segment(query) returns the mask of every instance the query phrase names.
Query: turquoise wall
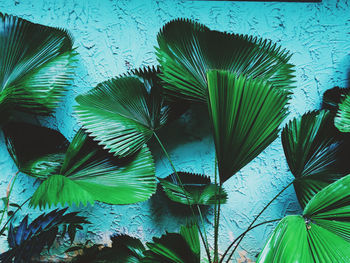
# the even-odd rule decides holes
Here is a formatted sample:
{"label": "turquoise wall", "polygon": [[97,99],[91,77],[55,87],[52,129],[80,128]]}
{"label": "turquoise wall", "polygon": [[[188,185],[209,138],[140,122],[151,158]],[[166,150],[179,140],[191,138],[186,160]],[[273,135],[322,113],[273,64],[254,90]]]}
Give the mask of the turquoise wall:
{"label": "turquoise wall", "polygon": [[[65,101],[54,116],[37,120],[44,125],[56,128],[69,138],[79,129],[74,118],[72,108],[75,96],[94,87],[97,83],[125,72],[130,68],[156,64],[154,49],[157,33],[164,23],[174,18],[183,17],[194,19],[214,29],[263,37],[273,40],[289,50],[294,54],[291,60],[296,66],[297,84],[290,107],[289,119],[320,106],[322,92],[336,85],[348,86],[350,65],[350,0],[325,0],[321,3],[265,3],[171,0],[68,0],[0,0],[0,11],[19,16],[34,22],[68,29],[74,37],[79,59],[74,81]],[[258,211],[277,193],[293,179],[288,169],[279,138],[259,156],[226,183],[225,187],[229,195],[229,203],[223,206],[220,245],[225,248],[231,240],[242,232]],[[127,233],[147,241],[153,236],[160,236],[165,230],[172,231],[178,230],[179,224],[186,222],[186,217],[157,194],[149,201],[135,205],[125,206],[114,206],[98,203],[93,206],[71,208],[72,211],[81,211],[93,224],[87,227],[78,235],[78,239],[83,240],[89,238],[99,243],[107,243],[110,233]],[[199,109],[195,108],[164,130],[161,134],[175,164],[181,170],[212,175],[214,166],[214,149],[206,115]],[[262,217],[262,220],[279,218],[285,215],[298,212],[299,208],[293,188],[284,193],[269,209]],[[7,184],[17,170],[5,147],[3,135],[0,133],[0,197],[5,196]],[[247,236],[240,249],[243,258],[246,250],[250,259],[260,250],[274,225],[270,224],[253,231]],[[33,186],[34,180],[22,173],[14,188],[13,202],[21,203],[31,195],[37,186]],[[151,148],[156,160],[157,176],[164,177],[172,171],[157,145],[151,142]],[[25,207],[21,214],[31,213],[32,219],[41,212]],[[208,229],[213,216],[210,209],[206,214]],[[0,252],[6,250],[6,242],[3,237],[0,244]],[[208,237],[212,240],[212,231]]]}

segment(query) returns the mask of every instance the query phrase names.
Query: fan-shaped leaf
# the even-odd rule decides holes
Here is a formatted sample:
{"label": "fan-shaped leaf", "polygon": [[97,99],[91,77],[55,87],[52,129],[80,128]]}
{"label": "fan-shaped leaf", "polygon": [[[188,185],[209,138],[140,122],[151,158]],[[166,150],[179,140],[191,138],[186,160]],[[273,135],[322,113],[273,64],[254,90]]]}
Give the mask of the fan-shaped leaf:
{"label": "fan-shaped leaf", "polygon": [[[17,162],[20,170],[45,181],[38,188],[31,201],[31,205],[43,207],[60,204],[76,204],[97,201],[114,204],[128,204],[147,200],[156,191],[156,182],[154,164],[150,151],[145,146],[133,156],[126,159],[117,159],[103,150],[81,130],[76,135],[67,149],[65,138],[57,132],[49,129],[32,125],[16,123],[5,128],[8,144]],[[53,161],[49,162],[50,157],[60,156]],[[19,133],[25,129],[27,129],[27,133]]]}
{"label": "fan-shaped leaf", "polygon": [[148,250],[144,252],[145,256],[144,263],[152,263],[156,262],[169,263],[200,263],[200,246],[199,242],[198,229],[197,225],[189,225],[181,227],[180,234],[176,233],[167,233],[160,238],[153,238],[153,243],[147,243]]}
{"label": "fan-shaped leaf", "polygon": [[342,132],[350,132],[350,95],[347,95],[343,101],[339,104],[339,108],[337,112],[337,114],[334,120],[335,126]]}
{"label": "fan-shaped leaf", "polygon": [[345,95],[346,95],[350,92],[350,88],[341,88],[336,86],[334,88],[326,90],[323,95],[322,108],[325,109],[329,110],[332,113],[336,113],[339,108],[339,103],[343,100]]}
{"label": "fan-shaped leaf", "polygon": [[227,71],[220,71],[212,70],[207,73],[209,96],[209,112],[212,123],[220,178],[221,182],[225,181],[247,164],[258,155],[271,143],[277,138],[279,126],[285,117],[287,110],[285,107],[288,99],[286,95],[277,91],[269,84],[259,79],[248,79],[243,75],[237,76]]}
{"label": "fan-shaped leaf", "polygon": [[63,161],[65,153],[69,144],[68,140],[60,133],[52,129],[37,126],[32,124],[9,122],[3,128],[8,149],[17,166],[20,171],[29,175],[42,179],[44,179],[53,174],[57,174],[59,172],[59,168]]}
{"label": "fan-shaped leaf", "polygon": [[0,14],[0,79],[0,100],[1,118],[4,119],[10,115],[12,110],[19,110],[37,114],[45,114],[49,113],[56,108],[65,90],[65,87],[72,78],[75,52],[72,48],[72,39],[66,31],[59,29],[32,23],[26,20],[13,16],[4,14]]}
{"label": "fan-shaped leaf", "polygon": [[333,119],[330,113],[326,111],[315,112],[315,111],[304,114],[301,118],[295,118],[286,125],[282,132],[282,142],[286,158],[290,169],[295,178],[294,185],[300,204],[304,207],[311,198],[324,187],[345,175],[339,165],[339,156],[341,148],[341,143],[335,139],[336,131],[333,126]]}
{"label": "fan-shaped leaf", "polygon": [[199,174],[195,174],[184,172],[177,172],[180,179],[181,183],[180,183],[176,174],[172,174],[167,177],[163,179],[159,179],[163,189],[166,194],[170,200],[183,204],[188,205],[189,203],[192,205],[198,204],[199,205],[211,205],[217,203],[219,199],[221,204],[226,203],[227,197],[227,193],[222,189],[219,195],[219,186],[215,184],[211,183],[210,178],[204,175]]}
{"label": "fan-shaped leaf", "polygon": [[[52,176],[39,187],[35,193],[31,201],[31,205],[43,207],[47,204],[49,205],[60,203],[64,206],[66,200],[70,205],[73,201],[77,204],[84,199],[83,205],[92,200],[113,204],[129,204],[147,200],[155,191],[156,187],[154,163],[151,154],[146,146],[145,146],[134,156],[126,160],[116,160],[103,151],[96,147],[95,143],[80,129],[67,150],[66,157],[62,165],[60,173],[63,176]],[[47,193],[43,197],[41,193]],[[55,182],[49,180],[59,180]]]}
{"label": "fan-shaped leaf", "polygon": [[158,76],[160,72],[154,68],[149,68],[142,70],[136,70],[126,75],[103,82],[87,93],[76,98],[79,105],[75,107],[78,119],[83,126],[91,135],[111,152],[117,156],[125,157],[138,151],[152,136],[154,131],[160,128],[168,122],[177,110],[175,108],[175,104],[167,102],[162,94],[162,85]]}
{"label": "fan-shaped leaf", "polygon": [[303,212],[303,216],[289,216],[283,219],[278,225],[266,244],[257,261],[258,262],[278,263],[281,262],[302,262],[309,263],[320,262],[337,262],[341,263],[350,262],[350,174],[329,185],[316,194],[308,203]]}
{"label": "fan-shaped leaf", "polygon": [[207,71],[214,69],[217,70],[227,70],[237,75],[244,74],[249,77],[254,78],[261,78],[270,81],[278,89],[288,91],[292,88],[293,66],[288,63],[290,56],[289,52],[283,50],[275,44],[270,41],[260,39],[251,36],[225,33],[211,30],[203,25],[187,19],[177,19],[166,24],[159,33],[157,38],[158,40],[157,56],[162,68],[163,74],[162,78],[167,82],[166,88],[172,94],[192,100],[207,101]]}
{"label": "fan-shaped leaf", "polygon": [[15,228],[11,223],[10,226],[8,236],[9,250],[0,255],[0,259],[3,263],[18,262],[29,262],[34,257],[39,256],[42,250],[46,247],[50,248],[56,237],[59,231],[59,227],[63,225],[77,225],[87,223],[89,223],[85,217],[78,216],[76,212],[64,214],[67,209],[58,210],[56,209],[47,214],[42,214],[29,224],[28,223],[28,215],[23,219],[19,225]]}

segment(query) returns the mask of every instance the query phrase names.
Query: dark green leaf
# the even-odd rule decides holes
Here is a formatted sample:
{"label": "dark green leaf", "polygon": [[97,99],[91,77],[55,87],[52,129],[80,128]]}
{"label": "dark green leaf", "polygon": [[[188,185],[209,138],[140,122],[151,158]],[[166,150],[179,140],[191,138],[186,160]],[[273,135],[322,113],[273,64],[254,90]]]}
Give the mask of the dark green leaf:
{"label": "dark green leaf", "polygon": [[346,88],[334,87],[334,88],[326,90],[323,95],[322,108],[325,109],[326,109],[333,113],[336,113],[339,108],[339,104],[350,91],[350,88]]}
{"label": "dark green leaf", "polygon": [[257,261],[259,263],[264,262],[268,263],[291,262],[301,262],[305,263],[324,262],[329,262],[346,263],[350,261],[350,174],[329,185],[316,194],[308,203],[305,208],[302,216],[289,216],[285,218],[280,222],[267,242]]}
{"label": "dark green leaf", "polygon": [[347,95],[343,101],[339,104],[339,108],[337,112],[337,114],[334,120],[335,126],[342,132],[350,132],[350,95]]}
{"label": "dark green leaf", "polygon": [[167,82],[166,88],[172,94],[192,100],[207,101],[207,72],[212,69],[219,70],[226,70],[237,75],[244,74],[251,78],[261,78],[273,83],[276,89],[283,90],[289,92],[292,87],[294,70],[292,65],[288,63],[291,54],[285,50],[281,50],[281,48],[269,41],[246,35],[232,34],[211,30],[205,26],[190,20],[184,19],[177,19],[166,24],[159,33],[157,38],[158,42],[157,55],[160,65],[161,63],[163,74],[162,79]]}
{"label": "dark green leaf", "polygon": [[[180,179],[181,183],[179,181],[176,174],[172,174],[167,177],[163,179],[159,179],[163,189],[166,194],[172,201],[187,205],[189,204],[194,205],[196,204],[201,205],[211,205],[217,203],[219,199],[221,204],[226,203],[227,197],[227,193],[222,189],[219,195],[219,186],[212,183],[211,182],[210,178],[204,175],[184,172],[177,172]],[[216,197],[217,192],[218,196]]]}
{"label": "dark green leaf", "polygon": [[152,263],[156,262],[169,263],[200,263],[200,246],[199,242],[198,229],[197,225],[189,225],[181,227],[180,233],[167,233],[160,238],[153,238],[153,243],[147,243],[148,250],[144,253],[145,255],[144,263]]}
{"label": "dark green leaf", "polygon": [[147,68],[143,70],[136,70],[120,77],[103,82],[87,93],[76,98],[79,105],[75,107],[77,115],[79,121],[88,132],[107,149],[116,156],[124,157],[134,153],[141,149],[146,142],[152,137],[154,131],[160,128],[180,112],[177,108],[182,108],[182,104],[178,105],[174,103],[167,102],[162,94],[162,84],[159,78],[159,71],[154,68]]}
{"label": "dark green leaf", "polygon": [[10,153],[20,171],[27,174],[38,178],[42,180],[53,174],[57,174],[62,163],[66,149],[67,150],[69,142],[63,135],[55,130],[31,124],[12,122],[5,124],[3,129],[6,139],[7,146]]}
{"label": "dark green leaf", "polygon": [[326,111],[322,111],[318,112],[314,111],[305,114],[301,117],[292,119],[285,127],[282,132],[282,142],[286,158],[290,169],[295,178],[294,185],[300,204],[303,208],[312,197],[324,187],[344,176],[343,169],[340,164],[341,147],[341,143],[335,139],[336,135],[336,131],[333,125],[333,119],[330,113]]}
{"label": "dark green leaf", "polygon": [[69,34],[65,30],[54,28],[32,23],[26,20],[13,16],[0,13],[0,76],[0,113],[1,119],[5,119],[10,116],[13,110],[18,110],[38,114],[47,114],[51,112],[56,108],[62,97],[66,86],[72,78],[74,57],[76,53],[72,48],[72,40]]}
{"label": "dark green leaf", "polygon": [[237,76],[227,71],[218,71],[214,70],[208,72],[207,76],[208,80],[209,100],[208,99],[210,118],[212,123],[220,178],[222,183],[228,179],[257,156],[269,145],[277,138],[280,125],[287,113],[286,105],[288,100],[286,95],[278,91],[269,84],[259,79],[248,79],[243,75]]}
{"label": "dark green leaf", "polygon": [[147,200],[156,190],[155,171],[153,159],[146,145],[134,156],[126,160],[117,160],[102,150],[81,130],[76,135],[67,150],[64,161],[61,167],[60,174],[51,176],[41,184],[32,197],[30,205],[42,207],[60,204],[65,205],[67,202],[69,205],[83,203],[85,206],[87,202],[91,203],[95,200],[112,204],[127,204],[139,202]]}

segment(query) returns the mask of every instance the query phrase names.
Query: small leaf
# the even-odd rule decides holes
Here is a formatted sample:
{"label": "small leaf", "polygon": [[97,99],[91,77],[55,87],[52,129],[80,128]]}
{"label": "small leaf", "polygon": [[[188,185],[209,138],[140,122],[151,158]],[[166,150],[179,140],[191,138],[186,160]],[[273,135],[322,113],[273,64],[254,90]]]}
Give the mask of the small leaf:
{"label": "small leaf", "polygon": [[[163,179],[159,178],[159,180],[165,193],[172,201],[187,205],[189,204],[192,205],[198,204],[199,205],[211,205],[219,202],[222,203],[226,203],[227,197],[227,193],[222,189],[220,194],[219,191],[219,186],[211,183],[210,178],[204,175],[199,174],[195,174],[184,172],[177,172],[181,183],[179,181],[176,174],[174,173]],[[216,193],[218,195],[216,198]]]}

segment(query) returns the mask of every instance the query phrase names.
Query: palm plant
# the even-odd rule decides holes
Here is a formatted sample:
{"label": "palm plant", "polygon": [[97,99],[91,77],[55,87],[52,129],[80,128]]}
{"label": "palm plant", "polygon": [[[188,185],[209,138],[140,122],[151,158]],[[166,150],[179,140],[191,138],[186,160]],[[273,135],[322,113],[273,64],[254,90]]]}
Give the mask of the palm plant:
{"label": "palm plant", "polygon": [[[215,206],[215,227],[214,262],[218,262],[218,230],[220,211],[222,184],[258,155],[273,141],[277,138],[279,126],[286,116],[287,110],[286,106],[293,86],[293,66],[288,63],[290,54],[271,42],[256,38],[213,31],[202,25],[192,21],[179,19],[166,24],[158,35],[157,55],[161,66],[161,74],[157,74],[157,82],[153,81],[151,87],[147,89],[145,83],[150,83],[138,70],[121,77],[104,82],[86,94],[77,97],[78,106],[76,108],[78,119],[85,129],[101,144],[116,156],[128,156],[138,149],[154,135],[170,162],[176,179],[172,184],[165,180],[161,180],[164,190],[171,199],[191,206],[200,204],[200,197],[195,201],[192,193],[187,190],[185,179],[180,177],[164,146],[155,132],[161,125],[161,121],[150,121],[156,117],[160,119],[159,112],[152,109],[160,109],[163,101],[173,101],[177,98],[203,102],[207,104],[214,137],[218,170],[218,179],[216,175],[214,185],[219,184],[215,189],[215,195],[210,198]],[[157,83],[161,83],[165,90],[161,90],[169,99],[150,100],[151,93],[143,90],[154,90]],[[209,243],[199,228],[200,234],[210,262]]]}
{"label": "palm plant", "polygon": [[[83,255],[76,258],[76,262],[140,262],[197,263],[201,261],[200,238],[209,263],[229,262],[245,235],[253,229],[267,223],[280,221],[258,258],[258,262],[346,262],[350,260],[349,239],[350,178],[341,163],[344,147],[343,138],[333,125],[333,114],[325,110],[307,113],[290,121],[282,131],[282,144],[289,168],[295,179],[282,189],[255,217],[246,230],[231,243],[220,258],[218,245],[221,205],[228,200],[222,185],[255,158],[277,138],[281,124],[287,116],[289,99],[294,85],[294,67],[289,63],[290,53],[269,41],[255,37],[216,31],[192,20],[178,19],[166,24],[158,35],[156,53],[160,66],[134,70],[115,78],[102,82],[90,91],[77,97],[76,116],[82,127],[70,143],[60,132],[30,124],[10,122],[3,126],[8,149],[19,170],[42,181],[29,203],[40,208],[53,205],[85,204],[99,201],[111,204],[127,204],[147,200],[156,190],[155,164],[146,143],[154,136],[170,163],[173,171],[168,177],[158,179],[164,192],[170,200],[190,207],[195,222],[182,227],[179,233],[168,233],[144,245],[139,240],[125,235],[112,237],[112,247],[93,246],[83,249]],[[29,31],[43,31],[40,45],[30,42],[27,54],[19,49],[12,52],[4,48],[6,55],[0,65],[13,59],[12,54],[24,54],[20,64],[12,66],[13,73],[2,65],[3,87],[0,94],[0,106],[4,116],[11,116],[12,110],[29,108],[32,113],[46,114],[54,108],[69,78],[73,56],[70,37],[65,31],[34,25],[27,21],[4,15],[3,22],[8,29],[22,26]],[[186,110],[187,104],[196,102],[206,104],[215,145],[215,170],[213,182],[207,175],[192,174],[177,170],[156,132]],[[292,184],[303,210],[302,216],[289,216],[283,219],[274,219],[255,224],[264,211]],[[214,205],[214,233],[213,254],[209,244],[201,210],[201,205]],[[349,101],[347,97],[340,105],[334,125],[341,131],[347,131]],[[339,100],[329,96],[327,102],[333,113]],[[64,71],[57,76],[50,73],[54,64]],[[6,41],[11,41],[12,32],[3,34]],[[46,96],[48,86],[54,95]],[[28,227],[25,220],[18,229]],[[46,85],[52,76],[52,85]]]}
{"label": "palm plant", "polygon": [[0,123],[4,122],[12,116],[14,111],[23,111],[35,114],[47,114],[52,112],[58,105],[61,100],[67,85],[72,78],[73,70],[73,65],[76,53],[72,47],[73,43],[71,36],[65,30],[54,28],[32,23],[26,20],[13,16],[0,13],[0,79]]}
{"label": "palm plant", "polygon": [[[156,188],[154,163],[147,146],[143,147],[139,152],[127,159],[116,159],[104,151],[80,129],[70,143],[58,132],[50,129],[29,124],[17,123],[8,123],[4,128],[8,148],[20,171],[43,181],[31,198],[30,205],[42,207],[60,204],[65,205],[94,203],[94,200],[112,204],[128,204],[147,200],[154,192]],[[28,131],[23,134],[23,130]]]}

